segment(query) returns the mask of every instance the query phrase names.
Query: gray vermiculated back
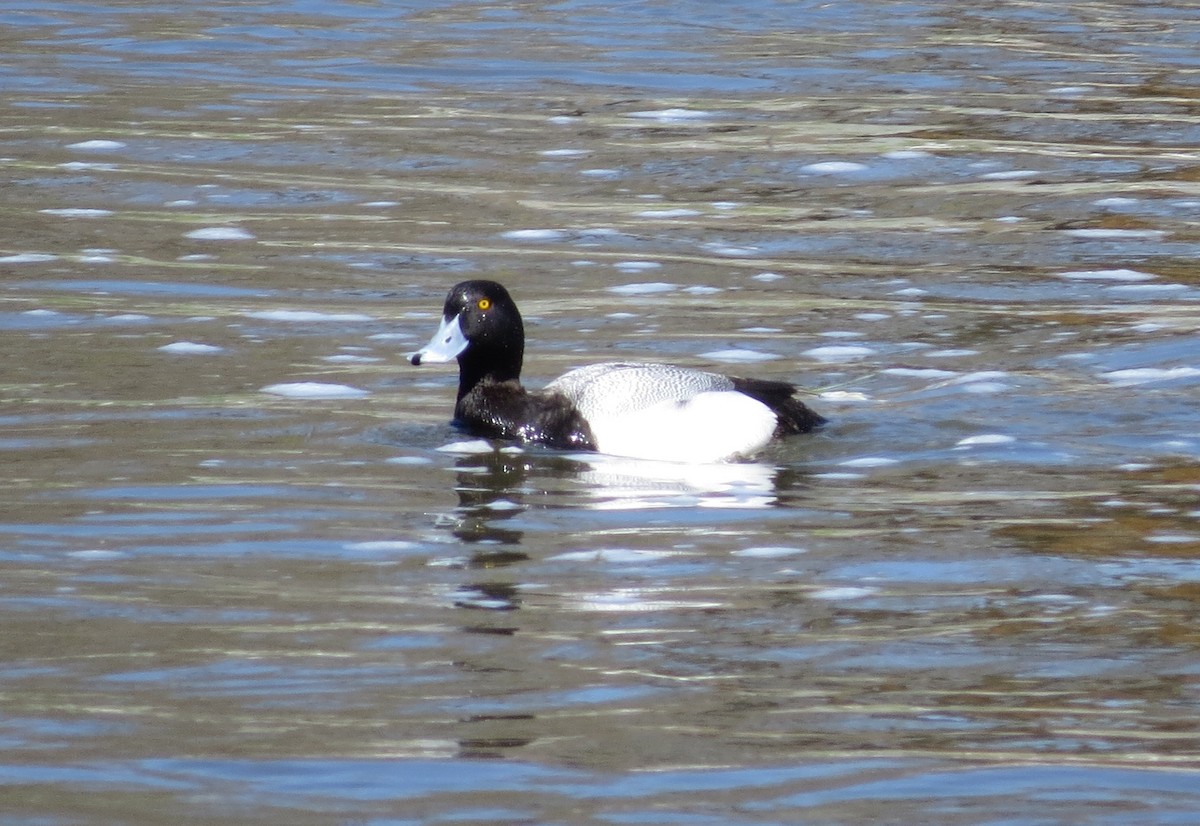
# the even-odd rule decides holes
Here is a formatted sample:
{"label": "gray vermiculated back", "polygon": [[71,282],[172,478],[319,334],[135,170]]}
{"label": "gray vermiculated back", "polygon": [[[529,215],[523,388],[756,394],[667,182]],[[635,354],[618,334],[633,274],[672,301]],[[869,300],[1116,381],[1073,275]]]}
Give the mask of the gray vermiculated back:
{"label": "gray vermiculated back", "polygon": [[582,367],[568,372],[548,385],[546,390],[559,392],[568,398],[587,419],[631,413],[663,402],[684,401],[702,392],[732,390],[733,382],[726,376],[664,364],[609,362]]}

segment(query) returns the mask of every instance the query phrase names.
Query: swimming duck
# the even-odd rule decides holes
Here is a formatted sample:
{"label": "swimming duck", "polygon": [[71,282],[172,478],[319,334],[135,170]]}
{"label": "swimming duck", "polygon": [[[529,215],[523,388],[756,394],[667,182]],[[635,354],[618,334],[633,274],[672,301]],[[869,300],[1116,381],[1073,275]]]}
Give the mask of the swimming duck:
{"label": "swimming duck", "polygon": [[627,457],[690,462],[714,462],[749,457],[773,439],[790,434],[807,432],[826,421],[795,397],[797,387],[780,381],[741,378],[658,363],[606,362],[570,370],[538,392],[529,392],[520,383],[525,339],[522,317],[508,291],[499,282],[469,279],[454,286],[446,297],[440,327],[426,346],[407,357],[413,365],[458,361],[460,375],[453,423],[473,434],[573,450],[590,450]]}

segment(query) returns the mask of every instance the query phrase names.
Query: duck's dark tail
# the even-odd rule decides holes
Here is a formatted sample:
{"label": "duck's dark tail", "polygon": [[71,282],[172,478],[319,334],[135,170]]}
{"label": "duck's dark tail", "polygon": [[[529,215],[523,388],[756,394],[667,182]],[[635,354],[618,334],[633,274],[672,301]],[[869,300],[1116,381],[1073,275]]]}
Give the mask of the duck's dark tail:
{"label": "duck's dark tail", "polygon": [[828,421],[808,407],[794,395],[798,389],[793,385],[785,382],[735,377],[731,377],[734,384],[734,389],[763,403],[776,413],[778,420],[775,436],[809,432]]}

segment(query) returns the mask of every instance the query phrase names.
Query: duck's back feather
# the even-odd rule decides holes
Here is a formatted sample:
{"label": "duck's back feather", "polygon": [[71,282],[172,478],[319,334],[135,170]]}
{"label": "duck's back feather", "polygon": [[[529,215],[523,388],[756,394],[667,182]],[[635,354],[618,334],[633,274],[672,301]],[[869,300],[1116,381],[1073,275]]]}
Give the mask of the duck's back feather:
{"label": "duck's back feather", "polygon": [[774,435],[778,437],[791,434],[806,433],[826,422],[825,418],[816,413],[795,397],[796,387],[785,382],[768,380],[731,377],[734,389],[763,403],[777,415],[778,425]]}
{"label": "duck's back feather", "polygon": [[546,391],[560,393],[572,402],[587,420],[631,414],[665,402],[683,401],[703,392],[734,390],[734,381],[724,375],[688,369],[666,364],[649,363],[607,362],[582,367],[569,371],[548,385]]}
{"label": "duck's back feather", "polygon": [[752,454],[776,436],[810,430],[823,420],[794,397],[795,387],[783,382],[737,378],[665,364],[612,362],[587,366],[570,371],[547,386],[547,391],[567,398],[587,422],[593,433],[597,449],[606,453],[683,461],[713,461]]}

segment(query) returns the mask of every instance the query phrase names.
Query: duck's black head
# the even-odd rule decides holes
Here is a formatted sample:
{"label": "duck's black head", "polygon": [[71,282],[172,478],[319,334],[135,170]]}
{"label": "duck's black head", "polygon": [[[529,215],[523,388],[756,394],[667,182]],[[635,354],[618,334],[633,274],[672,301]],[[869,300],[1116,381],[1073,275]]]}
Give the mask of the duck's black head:
{"label": "duck's black head", "polygon": [[447,362],[457,357],[460,368],[459,398],[482,380],[503,381],[518,381],[522,367],[524,343],[523,323],[519,311],[506,289],[497,282],[485,280],[472,280],[459,283],[450,290],[445,301],[441,325],[428,344],[409,357],[412,364]]}

